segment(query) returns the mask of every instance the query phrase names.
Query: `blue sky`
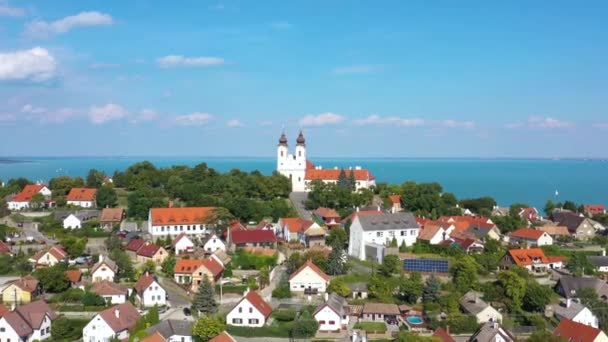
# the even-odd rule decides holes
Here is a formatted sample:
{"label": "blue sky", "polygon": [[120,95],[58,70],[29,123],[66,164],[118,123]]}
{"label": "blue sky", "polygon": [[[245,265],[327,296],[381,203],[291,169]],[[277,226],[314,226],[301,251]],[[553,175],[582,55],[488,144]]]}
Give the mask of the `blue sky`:
{"label": "blue sky", "polygon": [[572,1],[272,1],[32,1],[0,0],[0,156],[129,155],[272,156],[283,126],[292,142],[301,127],[305,132],[311,156],[382,157],[607,157],[608,39],[608,1],[584,1],[584,6]]}

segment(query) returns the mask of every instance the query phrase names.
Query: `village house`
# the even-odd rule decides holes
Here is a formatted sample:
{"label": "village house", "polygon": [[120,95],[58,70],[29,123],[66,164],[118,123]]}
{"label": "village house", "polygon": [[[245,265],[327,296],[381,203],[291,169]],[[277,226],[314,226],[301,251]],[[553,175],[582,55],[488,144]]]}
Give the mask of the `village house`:
{"label": "village house", "polygon": [[553,336],[560,337],[567,341],[586,342],[608,342],[608,336],[600,329],[566,319],[562,319],[553,332]]}
{"label": "village house", "polygon": [[223,332],[208,341],[211,342],[237,342],[237,340],[231,335],[228,332],[224,331]]}
{"label": "village house", "polygon": [[211,227],[209,226],[214,220],[215,207],[188,207],[180,208],[171,207],[167,208],[151,208],[149,213],[148,226],[148,232],[155,238],[168,236],[176,236],[182,233],[192,236],[200,237],[208,234]]}
{"label": "village house", "polygon": [[517,340],[513,334],[499,323],[495,322],[487,322],[479,328],[479,330],[472,335],[468,341],[473,342],[516,342]]}
{"label": "village house", "polygon": [[100,225],[102,229],[108,230],[112,230],[115,226],[119,226],[124,218],[125,214],[123,208],[105,208],[101,210],[100,221]]}
{"label": "village house", "polygon": [[417,240],[420,229],[415,217],[409,212],[402,212],[395,214],[367,215],[356,215],[350,227],[349,246],[348,254],[361,260],[367,260],[366,249],[366,244],[373,244],[387,246],[392,240],[396,240],[398,246],[404,245],[409,246],[413,245]]}
{"label": "village house", "polygon": [[13,254],[11,251],[10,247],[4,242],[0,240],[0,255],[5,255],[12,256]]}
{"label": "village house", "polygon": [[52,323],[58,316],[48,305],[45,301],[40,300],[19,306],[15,310],[3,314],[0,318],[0,340],[8,342],[13,341],[17,342],[22,341],[26,342],[41,341],[51,338],[51,329]]}
{"label": "village house", "polygon": [[336,331],[348,328],[349,318],[349,306],[345,299],[335,293],[332,293],[327,296],[325,302],[317,307],[313,315],[315,319],[319,324],[319,331]]}
{"label": "village house", "polygon": [[179,284],[190,284],[191,291],[197,291],[200,283],[202,282],[205,276],[209,279],[211,283],[215,283],[220,277],[224,268],[220,262],[213,257],[210,257],[206,259],[182,259],[178,260],[174,269],[174,279]]}
{"label": "village house", "polygon": [[29,274],[23,277],[9,282],[5,284],[1,291],[2,297],[2,302],[9,304],[21,304],[30,303],[41,291],[38,280]]}
{"label": "village house", "polygon": [[448,223],[435,221],[427,221],[424,225],[419,234],[418,240],[425,241],[432,245],[440,244],[442,242],[449,239],[450,235],[455,228],[454,226]]}
{"label": "village house", "polygon": [[482,300],[483,294],[476,291],[471,290],[463,295],[464,296],[460,298],[459,303],[462,309],[465,313],[470,314],[476,317],[477,323],[496,322],[502,322],[502,315],[494,308],[489,304]]}
{"label": "village house", "polygon": [[95,264],[91,270],[91,277],[93,282],[100,282],[105,280],[113,282],[116,275],[118,271],[118,268],[115,262],[106,256],[100,255],[98,263]]}
{"label": "village house", "polygon": [[165,306],[167,303],[167,294],[165,290],[157,281],[153,275],[146,273],[139,278],[134,287],[138,301],[142,307],[152,307],[156,305],[161,306]]}
{"label": "village house", "polygon": [[287,242],[299,242],[304,244],[304,234],[305,230],[314,225],[319,226],[313,220],[309,220],[298,217],[290,217],[288,218],[279,218],[277,225],[277,231],[276,235],[282,237],[283,240]]}
{"label": "village house", "polygon": [[68,254],[64,250],[62,246],[56,245],[47,250],[43,250],[39,251],[31,257],[28,261],[34,265],[34,267],[50,267],[55,265],[60,262],[66,262],[68,258]]}
{"label": "village house", "polygon": [[396,304],[374,303],[365,303],[362,309],[360,319],[364,321],[392,322],[396,322],[399,315],[400,317],[400,310]]}
{"label": "village house", "polygon": [[519,216],[528,223],[529,226],[541,220],[542,220],[542,216],[536,208],[532,207],[524,207],[519,209],[518,216]]}
{"label": "village house", "polygon": [[[82,228],[84,223],[98,218],[100,212],[96,210],[83,210],[79,211],[67,213],[67,216],[63,220],[63,229],[71,229]],[[65,211],[61,213],[66,213]]]}
{"label": "village house", "polygon": [[351,292],[351,298],[354,299],[364,299],[368,298],[368,284],[363,282],[358,282],[360,283],[351,283],[347,284]]}
{"label": "village house", "polygon": [[456,342],[456,341],[449,333],[449,326],[446,331],[442,327],[438,327],[434,332],[432,336],[432,337],[436,338],[440,342]]}
{"label": "village house", "polygon": [[509,234],[509,242],[514,243],[522,243],[528,246],[536,246],[553,245],[553,238],[547,233],[541,230],[534,229],[528,228],[521,228],[514,231]]}
{"label": "village house", "polygon": [[97,189],[91,188],[72,188],[69,192],[66,197],[67,205],[70,206],[70,205],[85,208],[92,208],[96,207],[96,197]]}
{"label": "village house", "polygon": [[115,305],[96,314],[83,329],[83,342],[107,342],[114,338],[121,340],[129,338],[129,331],[136,326],[137,322],[140,318],[140,315],[136,309],[130,302]]}
{"label": "village house", "polygon": [[192,240],[190,239],[186,233],[181,233],[173,240],[172,245],[173,250],[174,248],[175,254],[176,256],[182,254],[186,253],[190,253],[194,251],[194,244]]}
{"label": "village house", "polygon": [[271,307],[257,292],[248,290],[244,295],[244,297],[230,310],[226,317],[227,325],[251,327],[263,327],[272,311]]}
{"label": "village house", "polygon": [[145,243],[136,253],[136,259],[138,263],[144,263],[148,261],[152,261],[159,265],[169,256],[168,252],[162,247],[158,245],[149,243]]}
{"label": "village house", "polygon": [[151,334],[156,333],[160,333],[167,341],[172,342],[193,342],[192,333],[192,328],[193,322],[185,320],[175,320],[169,319],[167,320],[163,320],[157,324],[147,329],[146,328],[146,333]]}
{"label": "village house", "polygon": [[595,226],[593,221],[579,214],[572,212],[564,210],[557,210],[552,213],[553,220],[557,225],[562,226],[566,226],[568,230],[573,237],[578,240],[586,240],[590,239],[594,237],[596,232],[595,230]]}
{"label": "village house", "polygon": [[121,304],[126,302],[130,293],[129,289],[124,285],[115,283],[107,280],[97,282],[93,283],[90,289],[90,292],[94,293],[104,298],[107,304]]}
{"label": "village house", "polygon": [[322,227],[315,224],[309,227],[304,233],[304,244],[307,248],[320,247],[325,247],[325,238],[327,234],[326,229]]}
{"label": "village house", "polygon": [[130,240],[124,248],[128,255],[134,260],[137,256],[137,251],[144,246],[145,242],[143,239],[139,238],[135,239]]}
{"label": "village house", "polygon": [[501,240],[501,234],[499,229],[496,225],[492,224],[486,224],[482,225],[472,224],[463,232],[467,233],[467,234],[483,241],[496,240]]}
{"label": "village house", "polygon": [[501,262],[501,267],[506,268],[515,265],[525,268],[532,273],[544,273],[551,269],[558,269],[563,267],[565,261],[565,257],[553,256],[546,256],[542,249],[538,248],[527,248],[523,249],[510,249]]}
{"label": "village house", "polygon": [[82,280],[82,272],[79,270],[66,270],[65,273],[69,280],[70,280],[71,286],[73,286],[81,282]]}
{"label": "village house", "polygon": [[608,257],[604,254],[606,254],[604,249],[601,256],[588,256],[587,258],[590,263],[594,266],[596,271],[604,273],[608,272]]}
{"label": "village house", "polygon": [[301,267],[290,275],[289,279],[289,283],[291,291],[296,293],[300,292],[306,294],[310,294],[325,293],[330,280],[329,276],[326,274],[310,260],[307,260]]}
{"label": "village house", "polygon": [[46,185],[42,184],[28,184],[23,188],[21,192],[17,194],[10,198],[7,202],[7,206],[9,210],[19,210],[28,209],[33,196],[39,193],[43,196],[44,200],[43,207],[50,207],[54,205],[54,201],[50,200],[52,193],[50,189]]}
{"label": "village house", "polygon": [[559,226],[548,224],[550,225],[543,225],[536,228],[537,229],[545,232],[551,236],[554,240],[554,242],[557,238],[564,237],[569,237],[570,233],[567,227],[563,226]]}
{"label": "village house", "polygon": [[277,240],[273,230],[240,230],[230,233],[230,241],[233,248],[243,247],[247,246],[254,247],[269,247],[276,248],[276,244]]}
{"label": "village house", "polygon": [[203,249],[205,253],[210,254],[218,250],[221,250],[226,251],[226,246],[222,240],[214,233],[210,233],[204,241],[203,244]]}
{"label": "village house", "polygon": [[578,299],[578,291],[584,288],[591,288],[595,290],[599,298],[605,302],[608,300],[608,284],[605,282],[595,277],[575,277],[566,275],[562,275],[558,280],[555,288],[557,292],[565,298]]}
{"label": "village house", "polygon": [[394,214],[399,212],[402,211],[401,200],[401,196],[399,195],[390,195],[389,198],[389,200],[391,204],[391,213],[393,213]]}
{"label": "village house", "polygon": [[598,204],[585,204],[584,207],[585,214],[591,217],[598,215],[606,214],[606,209],[604,205]]}
{"label": "village house", "polygon": [[226,251],[221,250],[217,250],[209,256],[215,259],[224,267],[230,263],[231,261],[231,257],[226,252]]}
{"label": "village house", "polygon": [[313,214],[314,214],[317,219],[325,223],[326,226],[331,227],[335,226],[340,224],[341,217],[337,211],[333,209],[324,207],[320,207],[315,210]]}
{"label": "village house", "polygon": [[139,340],[139,342],[167,342],[167,339],[162,336],[163,335],[158,332],[153,332],[155,333],[149,334],[145,337]]}
{"label": "village house", "polygon": [[548,305],[545,311],[545,316],[550,317],[555,316],[560,321],[566,319],[593,327],[598,329],[599,323],[598,317],[593,314],[586,306],[568,297],[567,299],[563,300],[557,305]]}

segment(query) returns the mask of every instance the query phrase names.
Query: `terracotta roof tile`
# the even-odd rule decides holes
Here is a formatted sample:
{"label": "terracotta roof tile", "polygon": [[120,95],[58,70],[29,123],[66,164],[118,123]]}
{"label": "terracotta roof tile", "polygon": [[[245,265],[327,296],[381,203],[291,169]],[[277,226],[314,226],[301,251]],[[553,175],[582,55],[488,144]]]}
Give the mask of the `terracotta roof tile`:
{"label": "terracotta roof tile", "polygon": [[0,254],[12,254],[10,248],[7,244],[2,241],[0,241]]}
{"label": "terracotta roof tile", "polygon": [[125,303],[116,305],[100,312],[98,315],[106,322],[115,333],[123,331],[135,327],[136,324],[140,317],[140,315],[130,302]]}
{"label": "terracotta roof tile", "polygon": [[31,275],[27,275],[11,282],[9,284],[13,284],[18,287],[23,291],[31,293],[37,290],[38,289],[39,281]]}
{"label": "terracotta roof tile", "polygon": [[14,196],[11,200],[11,201],[18,202],[29,202],[31,199],[33,195],[34,195],[44,188],[46,186],[43,184],[28,184],[23,188],[21,192]]}
{"label": "terracotta roof tile", "polygon": [[536,229],[538,229],[545,232],[551,236],[569,236],[570,234],[568,227],[564,226],[553,226],[547,225],[545,226],[541,226]]}
{"label": "terracotta roof tile", "polygon": [[81,279],[82,275],[81,271],[77,270],[69,270],[65,271],[66,276],[67,276],[71,283],[78,283]]}
{"label": "terracotta roof tile", "polygon": [[553,336],[558,336],[565,337],[568,341],[585,342],[592,342],[603,332],[599,329],[567,319],[562,319],[559,323],[553,332]]}
{"label": "terracotta roof tile", "polygon": [[121,208],[104,208],[101,213],[100,220],[100,222],[121,222],[123,218],[124,212],[125,211]]}
{"label": "terracotta roof tile", "polygon": [[306,268],[310,268],[312,270],[324,279],[324,280],[329,281],[330,279],[328,275],[326,274],[316,265],[309,259],[297,270],[290,275],[289,280],[293,279],[294,277]]}
{"label": "terracotta roof tile", "polygon": [[211,258],[204,259],[202,265],[213,274],[214,277],[217,277],[224,269],[223,265],[214,258],[210,257]]}
{"label": "terracotta roof tile", "polygon": [[436,330],[432,336],[432,337],[436,337],[442,341],[443,342],[457,342],[442,328],[440,327],[436,329]]}
{"label": "terracotta roof tile", "polygon": [[335,218],[340,219],[340,215],[339,214],[336,210],[329,208],[323,207],[319,207],[321,208],[317,208],[314,212],[314,214],[319,216],[323,218]]}
{"label": "terracotta roof tile", "polygon": [[0,317],[1,317],[5,314],[9,312],[9,310],[4,304],[0,303]]}
{"label": "terracotta roof tile", "polygon": [[152,224],[156,226],[161,225],[177,225],[200,224],[206,224],[212,219],[213,213],[216,209],[216,207],[187,207],[183,208],[150,208]]}
{"label": "terracotta roof tile", "polygon": [[143,275],[142,275],[135,284],[134,288],[138,294],[142,294],[149,286],[155,282],[155,280],[154,276],[147,273]]}
{"label": "terracotta roof tile", "polygon": [[291,233],[297,233],[302,232],[309,227],[315,222],[311,220],[307,220],[299,217],[291,217],[289,218],[280,218],[280,220],[283,226],[287,226],[288,228]]}
{"label": "terracotta roof tile", "polygon": [[136,252],[144,245],[145,241],[142,239],[133,239],[126,245],[125,249],[129,251]]}
{"label": "terracotta roof tile", "polygon": [[399,195],[390,195],[389,198],[391,202],[391,203],[396,204],[401,202],[401,196]]}
{"label": "terracotta roof tile", "polygon": [[528,228],[520,228],[510,233],[510,236],[513,237],[530,240],[537,240],[542,237],[545,233],[545,231]]}
{"label": "terracotta roof tile", "polygon": [[230,334],[225,331],[223,331],[223,332],[211,339],[209,342],[236,342],[236,338],[235,340]]}
{"label": "terracotta roof tile", "polygon": [[23,319],[23,317],[15,311],[11,311],[13,312],[6,313],[2,318],[6,320],[8,324],[12,327],[19,337],[26,337],[32,334],[33,330],[29,324]]}
{"label": "terracotta roof tile", "polygon": [[[338,180],[341,170],[339,169],[307,169],[305,172],[305,180]],[[355,179],[358,181],[364,181],[373,180],[376,178],[367,170],[364,169],[360,170],[344,170],[347,176],[350,176],[351,172],[354,172]]]}
{"label": "terracotta roof tile", "polygon": [[271,306],[255,291],[250,291],[234,306],[236,307],[244,300],[248,300],[266,319],[272,311]]}
{"label": "terracotta roof tile", "polygon": [[141,342],[165,342],[167,341],[158,331],[150,335],[139,340]]}
{"label": "terracotta roof tile", "polygon": [[51,320],[55,320],[58,316],[50,307],[44,300],[39,300],[23,305],[17,307],[16,311],[28,324],[31,328],[35,329],[39,329],[43,322],[45,315],[48,315]]}
{"label": "terracotta roof tile", "polygon": [[155,244],[148,244],[143,246],[137,251],[137,255],[150,258],[154,256],[162,247]]}
{"label": "terracotta roof tile", "polygon": [[66,197],[67,202],[68,201],[94,201],[97,190],[98,189],[90,188],[72,188]]}
{"label": "terracotta roof tile", "polygon": [[508,253],[513,261],[520,266],[526,266],[534,264],[534,260],[538,260],[540,263],[546,264],[550,262],[545,254],[542,249],[538,248],[530,248],[526,249],[512,249],[508,251]]}
{"label": "terracotta roof tile", "polygon": [[128,294],[128,288],[123,285],[104,280],[104,281],[94,283],[92,286],[90,291],[97,294],[101,296],[120,295],[124,295]]}
{"label": "terracotta roof tile", "polygon": [[236,244],[253,243],[269,243],[276,242],[276,237],[273,230],[239,230],[231,233],[232,242]]}
{"label": "terracotta roof tile", "polygon": [[181,259],[177,261],[177,262],[174,269],[174,273],[183,274],[191,274],[203,264],[203,260],[201,259]]}

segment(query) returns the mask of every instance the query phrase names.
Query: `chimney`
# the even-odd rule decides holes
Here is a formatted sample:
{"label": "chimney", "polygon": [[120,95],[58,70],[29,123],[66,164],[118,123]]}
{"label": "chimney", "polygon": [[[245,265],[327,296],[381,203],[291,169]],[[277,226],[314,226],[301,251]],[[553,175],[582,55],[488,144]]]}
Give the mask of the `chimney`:
{"label": "chimney", "polygon": [[606,256],[606,251],[604,248],[602,251],[602,256]]}
{"label": "chimney", "polygon": [[325,292],[324,297],[326,303],[328,300],[328,296],[329,296],[327,292]]}
{"label": "chimney", "polygon": [[566,301],[566,308],[570,308],[572,299],[571,298],[567,298]]}
{"label": "chimney", "polygon": [[120,318],[120,312],[118,308],[117,307],[114,311],[115,316],[116,318]]}
{"label": "chimney", "polygon": [[103,256],[101,253],[99,256],[99,261],[97,262],[101,263],[103,260]]}

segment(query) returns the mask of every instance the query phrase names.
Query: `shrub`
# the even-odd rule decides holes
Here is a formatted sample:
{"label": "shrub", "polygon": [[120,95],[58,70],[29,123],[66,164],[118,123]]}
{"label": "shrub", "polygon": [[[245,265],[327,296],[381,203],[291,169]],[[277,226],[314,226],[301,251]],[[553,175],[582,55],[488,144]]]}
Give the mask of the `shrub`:
{"label": "shrub", "polygon": [[277,310],[272,313],[272,315],[275,319],[276,320],[282,322],[287,322],[292,321],[296,318],[297,314],[298,313],[294,310]]}

